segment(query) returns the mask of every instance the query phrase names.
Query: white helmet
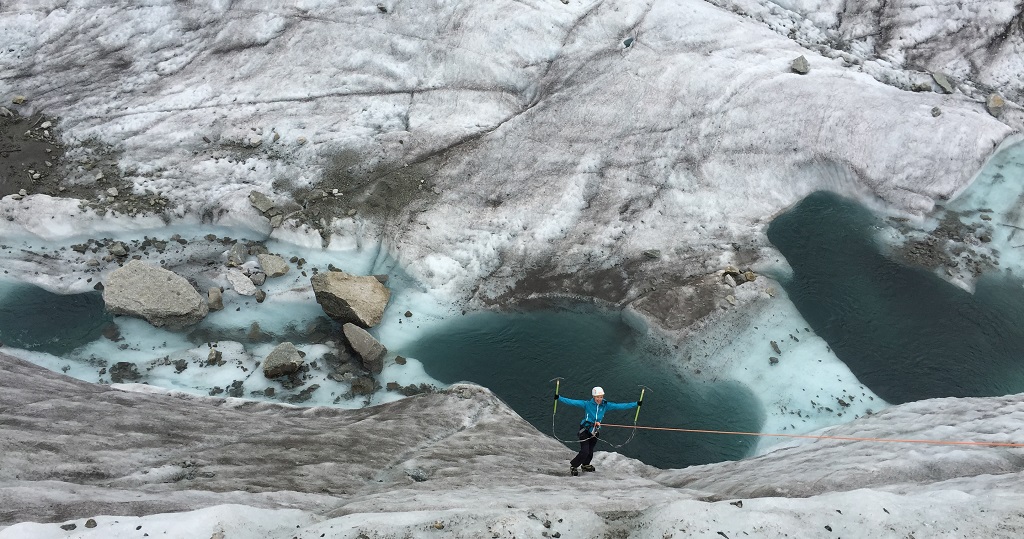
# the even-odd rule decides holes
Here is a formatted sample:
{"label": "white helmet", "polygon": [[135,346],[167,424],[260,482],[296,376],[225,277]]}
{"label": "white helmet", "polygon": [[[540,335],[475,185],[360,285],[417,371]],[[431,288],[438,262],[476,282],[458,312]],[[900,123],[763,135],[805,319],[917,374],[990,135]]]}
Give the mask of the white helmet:
{"label": "white helmet", "polygon": [[602,396],[604,395],[604,391],[602,387],[598,386],[597,386],[592,389],[592,396]]}

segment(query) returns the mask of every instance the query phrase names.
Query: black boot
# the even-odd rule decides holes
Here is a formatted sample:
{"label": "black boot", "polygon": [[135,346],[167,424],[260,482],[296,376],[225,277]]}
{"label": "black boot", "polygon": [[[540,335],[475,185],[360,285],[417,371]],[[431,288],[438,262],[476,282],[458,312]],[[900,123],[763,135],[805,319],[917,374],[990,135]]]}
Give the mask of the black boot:
{"label": "black boot", "polygon": [[579,469],[575,467],[571,467],[570,472],[571,475],[574,476],[578,476],[579,474]]}
{"label": "black boot", "polygon": [[597,471],[595,467],[589,464],[586,464],[582,465],[582,470],[585,472],[592,472]]}

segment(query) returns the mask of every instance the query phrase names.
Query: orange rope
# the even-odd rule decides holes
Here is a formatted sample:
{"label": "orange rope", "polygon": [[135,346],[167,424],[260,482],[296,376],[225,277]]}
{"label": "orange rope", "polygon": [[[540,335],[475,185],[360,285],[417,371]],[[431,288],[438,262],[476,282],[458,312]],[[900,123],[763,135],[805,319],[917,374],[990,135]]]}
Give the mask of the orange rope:
{"label": "orange rope", "polygon": [[963,441],[926,440],[918,439],[897,439],[837,436],[809,435],[743,432],[676,428],[654,427],[601,423],[601,427],[613,427],[695,433],[724,434],[767,437],[782,437],[812,439],[854,441],[909,443],[948,445],[988,446],[1001,447],[1024,447],[1024,443],[991,442]]}

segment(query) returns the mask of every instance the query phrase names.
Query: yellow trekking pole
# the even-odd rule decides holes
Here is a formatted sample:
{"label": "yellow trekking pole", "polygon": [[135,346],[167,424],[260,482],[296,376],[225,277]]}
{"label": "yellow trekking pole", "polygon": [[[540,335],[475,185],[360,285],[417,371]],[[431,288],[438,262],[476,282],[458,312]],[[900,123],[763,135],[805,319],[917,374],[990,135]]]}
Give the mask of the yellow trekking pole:
{"label": "yellow trekking pole", "polygon": [[642,404],[645,391],[647,389],[646,386],[641,385],[640,387],[642,388],[639,400],[637,402],[637,409],[634,420],[634,426],[637,424],[638,417]]}
{"label": "yellow trekking pole", "polygon": [[554,398],[553,416],[557,410],[557,405],[559,396],[559,392],[560,382],[563,378],[561,377],[557,377],[549,381],[556,381],[556,389]]}

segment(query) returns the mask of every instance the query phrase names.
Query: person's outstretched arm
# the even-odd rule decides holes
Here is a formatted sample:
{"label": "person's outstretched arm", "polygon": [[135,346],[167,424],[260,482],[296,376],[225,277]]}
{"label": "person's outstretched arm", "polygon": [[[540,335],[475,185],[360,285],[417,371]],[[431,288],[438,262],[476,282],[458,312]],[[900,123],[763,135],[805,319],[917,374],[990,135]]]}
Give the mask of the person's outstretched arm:
{"label": "person's outstretched arm", "polygon": [[638,406],[638,402],[619,403],[615,403],[610,401],[606,401],[608,410],[623,410],[636,408]]}
{"label": "person's outstretched arm", "polygon": [[559,402],[569,405],[577,407],[584,408],[587,401],[582,400],[572,399],[566,398],[559,395],[557,397]]}

